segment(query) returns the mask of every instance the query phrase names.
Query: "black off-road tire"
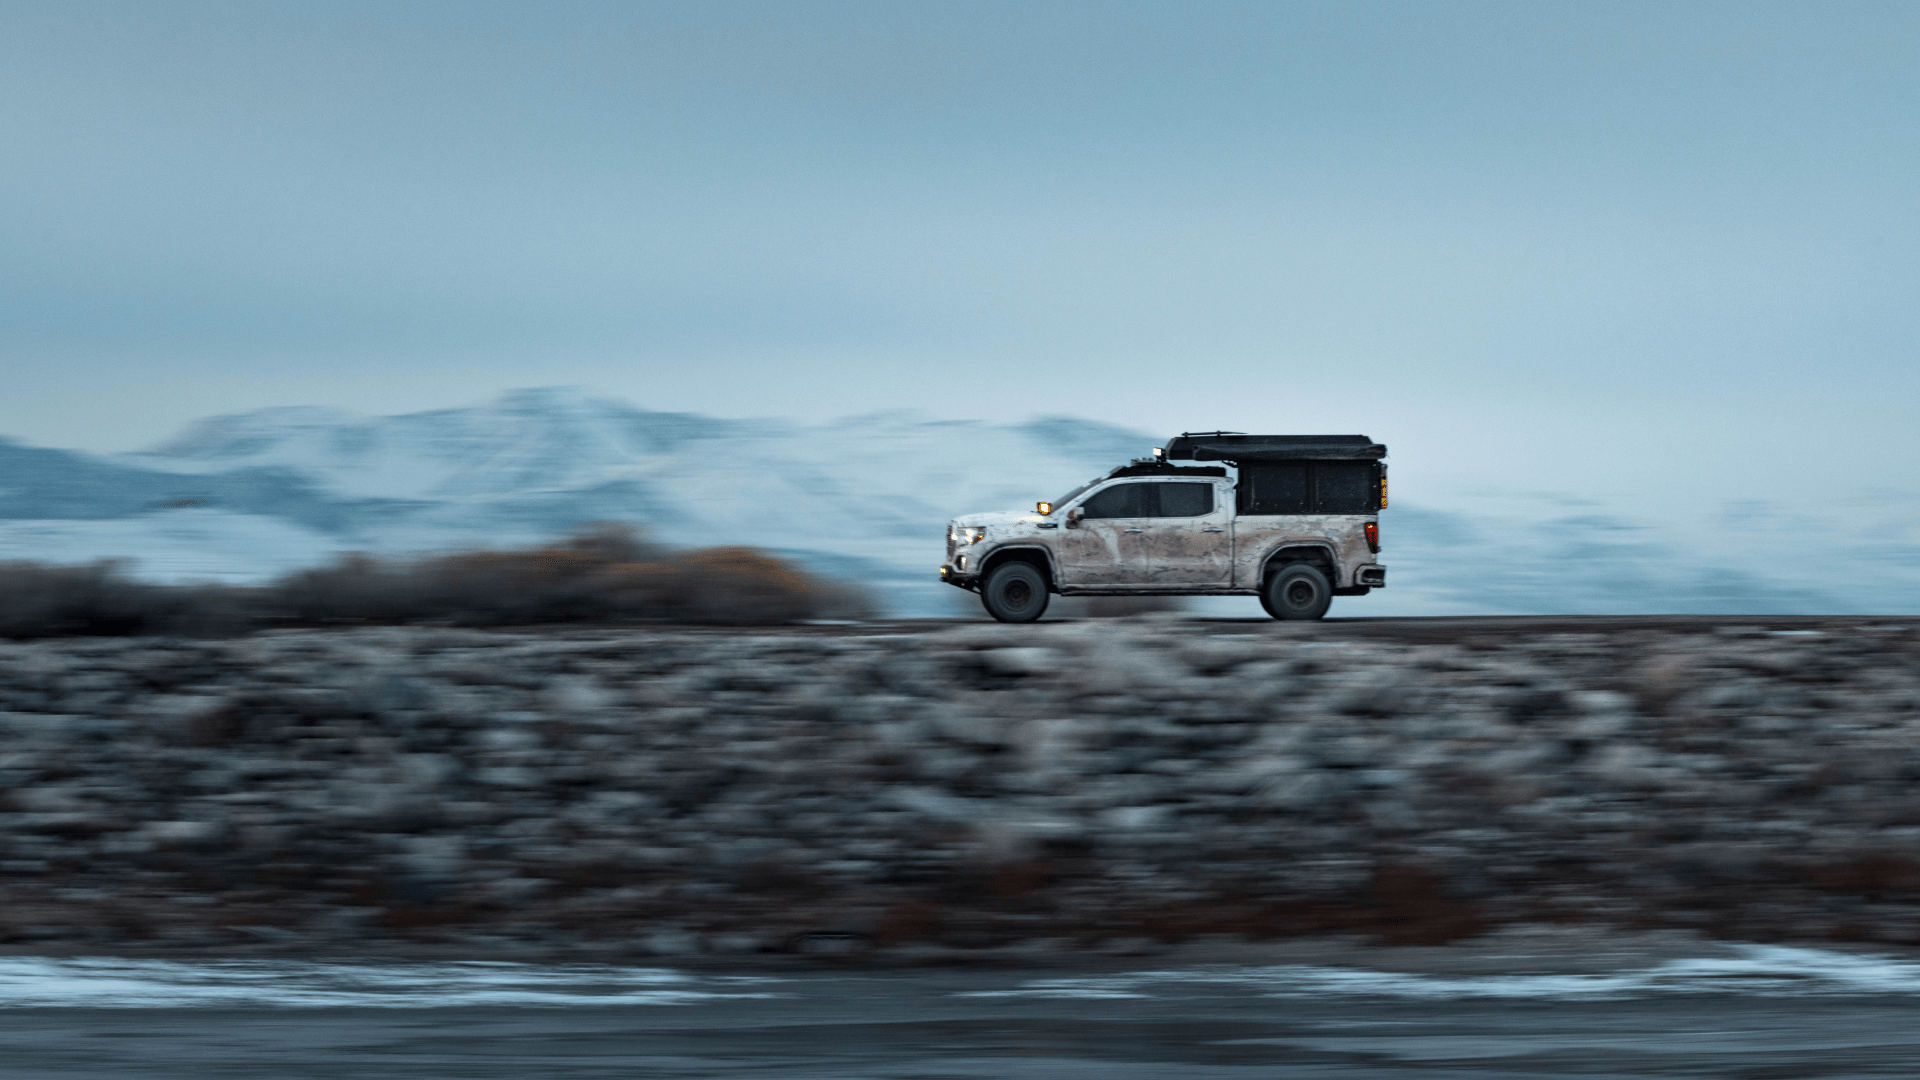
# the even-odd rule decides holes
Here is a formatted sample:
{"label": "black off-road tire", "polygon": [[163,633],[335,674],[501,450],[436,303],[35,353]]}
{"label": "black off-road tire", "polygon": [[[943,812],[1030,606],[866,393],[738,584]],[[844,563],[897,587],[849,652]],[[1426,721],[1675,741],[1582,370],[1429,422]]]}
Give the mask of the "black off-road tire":
{"label": "black off-road tire", "polygon": [[992,617],[1002,622],[1021,623],[1036,621],[1044,612],[1050,600],[1044,576],[1036,569],[1026,562],[1007,562],[990,572],[980,590],[983,606]]}
{"label": "black off-road tire", "polygon": [[1332,598],[1332,587],[1326,576],[1320,569],[1309,563],[1292,563],[1283,567],[1270,578],[1260,597],[1263,607],[1274,618],[1288,621],[1321,619],[1328,611]]}

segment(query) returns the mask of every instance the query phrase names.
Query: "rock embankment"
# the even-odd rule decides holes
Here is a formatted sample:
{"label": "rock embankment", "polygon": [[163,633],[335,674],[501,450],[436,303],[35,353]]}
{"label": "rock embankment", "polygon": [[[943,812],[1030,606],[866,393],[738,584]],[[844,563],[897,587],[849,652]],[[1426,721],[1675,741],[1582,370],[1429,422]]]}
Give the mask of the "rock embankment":
{"label": "rock embankment", "polygon": [[1343,635],[1334,624],[1203,633],[1191,622],[1161,619],[1026,627],[968,626],[923,634],[624,631],[493,633],[422,628],[270,632],[232,640],[84,639],[0,644],[0,936],[17,948],[363,948],[437,943],[476,954],[530,947],[612,954],[883,949],[902,956],[1119,946],[1200,935],[1370,934],[1388,941],[1441,942],[1514,921],[1567,920],[1684,927],[1750,938],[1833,938],[1920,944],[1920,637],[1904,622],[1812,633],[1646,630],[1425,644]]}

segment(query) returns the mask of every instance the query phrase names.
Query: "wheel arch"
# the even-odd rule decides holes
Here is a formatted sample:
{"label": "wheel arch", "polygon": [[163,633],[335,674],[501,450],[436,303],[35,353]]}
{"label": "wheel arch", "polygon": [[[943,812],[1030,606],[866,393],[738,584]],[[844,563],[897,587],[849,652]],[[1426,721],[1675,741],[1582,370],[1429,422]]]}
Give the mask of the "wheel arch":
{"label": "wheel arch", "polygon": [[981,563],[979,576],[982,581],[998,567],[1009,561],[1028,562],[1039,571],[1046,583],[1047,591],[1053,594],[1059,594],[1058,582],[1053,568],[1052,553],[1043,547],[1030,545],[995,548]]}
{"label": "wheel arch", "polygon": [[1340,581],[1340,566],[1335,549],[1331,543],[1315,541],[1299,542],[1285,542],[1266,556],[1262,563],[1259,579],[1259,587],[1264,590],[1273,575],[1286,565],[1297,562],[1307,562],[1317,565],[1327,577],[1330,585],[1337,588]]}

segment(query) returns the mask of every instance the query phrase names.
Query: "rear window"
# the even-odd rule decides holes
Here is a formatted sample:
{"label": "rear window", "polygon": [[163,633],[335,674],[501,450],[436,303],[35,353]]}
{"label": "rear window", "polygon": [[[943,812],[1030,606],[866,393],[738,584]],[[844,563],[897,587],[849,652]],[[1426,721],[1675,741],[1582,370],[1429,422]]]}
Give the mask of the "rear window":
{"label": "rear window", "polygon": [[1240,492],[1239,513],[1252,515],[1302,514],[1309,512],[1309,465],[1289,462],[1254,464],[1241,467],[1239,485]]}
{"label": "rear window", "polygon": [[1378,511],[1378,466],[1371,462],[1316,462],[1252,463],[1241,467],[1238,491],[1238,512],[1243,515],[1328,514],[1370,514]]}
{"label": "rear window", "polygon": [[1326,462],[1312,464],[1315,496],[1315,512],[1327,514],[1367,514],[1377,509],[1378,496],[1374,465],[1369,462]]}

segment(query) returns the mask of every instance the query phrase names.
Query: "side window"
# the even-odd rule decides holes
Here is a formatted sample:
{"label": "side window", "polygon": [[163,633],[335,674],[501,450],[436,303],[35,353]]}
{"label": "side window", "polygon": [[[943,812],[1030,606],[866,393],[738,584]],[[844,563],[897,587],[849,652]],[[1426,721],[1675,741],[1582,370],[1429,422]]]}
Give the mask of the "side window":
{"label": "side window", "polygon": [[1308,467],[1306,463],[1253,463],[1241,469],[1239,513],[1251,515],[1303,514],[1308,512],[1309,502]]}
{"label": "side window", "polygon": [[1204,516],[1213,512],[1214,488],[1211,483],[1182,482],[1165,482],[1151,485],[1158,493],[1158,518],[1184,518]]}
{"label": "side window", "polygon": [[1324,461],[1292,463],[1253,463],[1241,469],[1238,498],[1239,513],[1249,515],[1328,514],[1368,514],[1378,511],[1378,469],[1372,462]]}
{"label": "side window", "polygon": [[1377,511],[1378,496],[1374,465],[1367,462],[1325,462],[1314,465],[1315,511],[1324,514],[1367,514]]}
{"label": "side window", "polygon": [[1146,516],[1145,499],[1147,485],[1139,483],[1123,483],[1100,491],[1084,502],[1081,507],[1086,518],[1132,518]]}

